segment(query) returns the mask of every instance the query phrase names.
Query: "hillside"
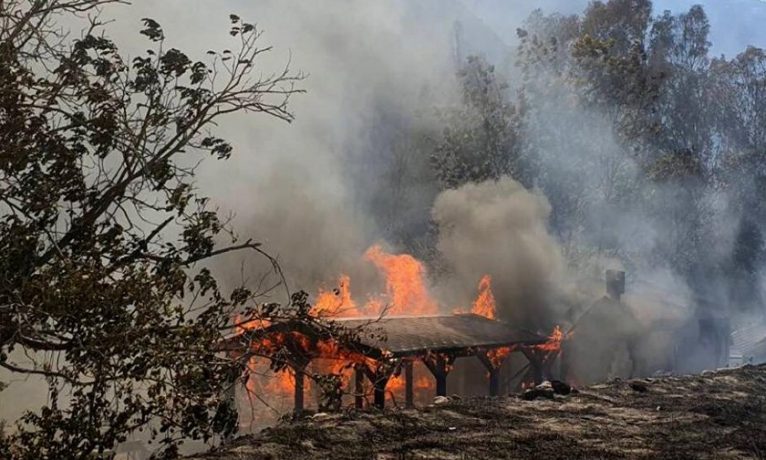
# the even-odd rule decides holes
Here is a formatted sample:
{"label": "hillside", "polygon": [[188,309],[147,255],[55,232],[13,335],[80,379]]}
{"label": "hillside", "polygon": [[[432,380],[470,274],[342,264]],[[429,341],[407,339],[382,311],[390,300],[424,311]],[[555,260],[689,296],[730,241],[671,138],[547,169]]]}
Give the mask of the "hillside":
{"label": "hillside", "polygon": [[515,397],[456,400],[416,410],[379,413],[350,413],[320,416],[267,429],[257,435],[238,438],[223,451],[195,457],[201,459],[406,458],[418,459],[469,458],[546,458],[550,459],[593,458],[727,458],[766,458],[766,364],[689,376],[611,382],[582,389],[577,394],[527,401]]}

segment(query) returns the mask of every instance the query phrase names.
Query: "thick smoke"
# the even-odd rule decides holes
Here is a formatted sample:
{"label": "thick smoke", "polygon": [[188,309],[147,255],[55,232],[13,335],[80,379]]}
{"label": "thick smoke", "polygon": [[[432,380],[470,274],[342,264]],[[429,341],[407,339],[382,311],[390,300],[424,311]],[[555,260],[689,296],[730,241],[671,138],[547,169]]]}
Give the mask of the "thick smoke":
{"label": "thick smoke", "polygon": [[511,178],[505,177],[497,181],[488,181],[478,184],[470,183],[457,189],[444,191],[436,199],[432,214],[439,227],[438,251],[451,270],[443,281],[445,291],[464,290],[454,296],[463,299],[474,294],[478,277],[485,273],[491,275],[500,317],[518,325],[541,328],[554,318],[553,303],[562,280],[564,264],[557,241],[547,231],[547,221],[551,208],[545,197],[528,191]]}
{"label": "thick smoke", "polygon": [[[374,270],[360,256],[374,241],[387,240],[391,250],[418,251],[420,235],[428,233],[428,217],[437,192],[428,173],[427,155],[412,138],[437,137],[442,126],[433,109],[447,107],[461,98],[453,75],[467,54],[483,54],[502,68],[512,69],[515,30],[536,6],[568,14],[582,10],[587,2],[547,2],[512,8],[496,3],[438,1],[373,3],[323,2],[319,4],[276,1],[231,3],[228,11],[213,11],[206,2],[173,0],[161,3],[140,1],[116,14],[118,39],[128,47],[135,47],[140,17],[154,17],[165,27],[170,46],[186,49],[226,48],[235,45],[226,39],[229,11],[263,28],[263,46],[274,44],[276,48],[259,64],[265,73],[278,70],[290,58],[292,67],[309,75],[301,86],[308,91],[291,102],[297,120],[290,125],[261,117],[234,117],[219,130],[235,144],[235,156],[228,162],[207,161],[200,170],[200,189],[210,193],[223,212],[234,212],[233,225],[239,235],[262,241],[266,250],[279,257],[291,288],[312,291],[319,285],[330,285],[340,273],[354,273],[352,288],[357,296],[368,292],[376,280]],[[603,271],[608,267],[628,270],[630,284],[640,279],[661,279],[666,292],[688,292],[686,282],[673,274],[663,256],[688,229],[682,215],[690,209],[682,187],[652,189],[654,203],[665,203],[665,209],[650,208],[636,191],[644,186],[630,152],[620,146],[614,132],[614,115],[584,109],[573,101],[571,91],[543,68],[534,77],[542,88],[521,134],[526,144],[537,146],[536,167],[544,173],[535,195],[507,183],[473,185],[440,195],[431,214],[439,226],[438,256],[451,266],[444,280],[436,280],[447,304],[466,305],[482,272],[493,274],[498,302],[506,317],[535,325],[556,319],[557,310],[575,305],[585,308],[603,292]],[[220,268],[232,284],[255,278],[269,267],[246,254],[221,259]],[[720,233],[717,247],[731,246],[732,234]],[[642,317],[664,309],[636,307]],[[512,87],[516,87],[520,76],[511,76]],[[716,291],[708,297],[727,298]],[[552,216],[549,203],[559,211]]]}
{"label": "thick smoke", "polygon": [[[312,292],[318,284],[329,284],[342,272],[366,273],[361,255],[368,246],[384,237],[380,217],[385,211],[370,204],[380,196],[393,193],[382,172],[391,162],[391,151],[399,133],[411,127],[417,111],[455,97],[451,85],[454,68],[451,28],[454,14],[425,4],[416,6],[405,2],[350,4],[339,2],[316,4],[271,1],[230,7],[246,21],[255,21],[263,30],[263,46],[276,44],[268,60],[261,63],[265,71],[284,64],[289,54],[292,69],[304,72],[308,77],[298,85],[308,92],[293,99],[290,106],[297,119],[290,125],[256,116],[234,119],[220,130],[233,142],[237,153],[226,163],[207,162],[201,170],[200,188],[211,194],[223,211],[235,213],[233,225],[239,235],[261,241],[268,252],[278,256],[291,287]],[[220,265],[232,283],[239,282],[239,260],[248,264],[246,271],[261,273],[268,265],[252,266],[258,261],[247,255],[226,258]],[[186,33],[172,25],[167,34],[183,46]],[[226,14],[221,14],[219,32],[225,35],[228,26]],[[360,290],[364,289],[357,276],[352,286]],[[207,27],[206,35],[217,31]],[[428,125],[427,118],[417,121]]]}

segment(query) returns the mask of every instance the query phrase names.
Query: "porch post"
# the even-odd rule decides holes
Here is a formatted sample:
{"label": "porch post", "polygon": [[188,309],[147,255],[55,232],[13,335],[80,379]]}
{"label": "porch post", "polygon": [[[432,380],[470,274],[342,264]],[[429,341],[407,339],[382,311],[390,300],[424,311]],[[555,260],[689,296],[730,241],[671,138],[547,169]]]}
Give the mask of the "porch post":
{"label": "porch post", "polygon": [[358,409],[362,409],[364,405],[364,399],[365,391],[364,378],[365,378],[363,370],[358,367],[355,370],[355,407]]}
{"label": "porch post", "polygon": [[294,395],[294,414],[299,415],[304,411],[304,371],[305,367],[297,367],[297,366],[293,368],[295,378]]}
{"label": "porch post", "polygon": [[499,370],[500,366],[496,366],[489,357],[487,353],[483,351],[477,351],[476,356],[483,365],[487,369],[489,378],[489,396],[497,396],[499,393],[499,386],[500,374]]}
{"label": "porch post", "polygon": [[405,377],[405,407],[410,408],[414,407],[414,400],[413,377],[413,362],[410,360],[406,360],[403,362]]}
{"label": "porch post", "polygon": [[443,355],[439,354],[434,357],[436,359],[423,358],[423,362],[428,368],[430,370],[436,381],[436,396],[446,396],[447,392],[447,374],[449,373],[448,366],[454,358],[449,360]]}

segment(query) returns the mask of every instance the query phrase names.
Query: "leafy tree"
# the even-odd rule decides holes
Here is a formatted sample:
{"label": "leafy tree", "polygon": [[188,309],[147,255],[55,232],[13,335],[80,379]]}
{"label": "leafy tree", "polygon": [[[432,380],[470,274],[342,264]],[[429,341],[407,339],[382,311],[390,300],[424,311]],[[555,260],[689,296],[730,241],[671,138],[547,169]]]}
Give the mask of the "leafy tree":
{"label": "leafy tree", "polygon": [[737,175],[749,171],[761,176],[766,176],[766,170],[762,162],[763,154],[766,150],[766,53],[762,48],[748,47],[745,51],[729,61],[725,59],[714,59],[711,65],[711,78],[717,115],[715,119],[716,132],[720,133],[722,154],[727,158],[727,164],[721,165],[728,169],[735,168]]}
{"label": "leafy tree", "polygon": [[641,116],[644,108],[657,96],[659,76],[650,72],[647,66],[646,37],[651,18],[651,2],[647,0],[612,0],[608,2],[592,2],[586,10],[582,19],[579,38],[572,45],[572,54],[578,64],[574,74],[575,80],[591,106],[611,114],[619,131],[629,139],[637,138],[646,127]]}
{"label": "leafy tree", "polygon": [[[690,157],[674,162],[668,174],[679,174],[679,165],[692,175],[699,175],[711,156],[713,147],[710,111],[705,109],[710,104],[709,65],[708,53],[710,45],[708,37],[710,27],[704,10],[699,6],[694,6],[686,13],[674,16],[667,11],[653,23],[651,32],[649,65],[656,73],[664,75],[660,94],[652,106],[653,125],[661,127],[650,140],[651,145],[663,154]],[[655,167],[655,172],[663,173]],[[665,164],[670,163],[666,157]]]}
{"label": "leafy tree", "polygon": [[462,92],[463,103],[458,107],[443,111],[444,129],[443,134],[437,142],[431,157],[432,166],[442,188],[454,188],[468,182],[479,182],[489,179],[496,179],[506,174],[522,182],[524,178],[517,141],[518,135],[518,113],[507,97],[507,85],[496,76],[494,67],[486,62],[483,58],[471,56],[458,74]]}
{"label": "leafy tree", "polygon": [[730,298],[736,303],[734,307],[744,310],[760,300],[758,273],[764,260],[764,243],[762,233],[756,224],[749,218],[743,218],[737,233],[732,254],[731,267],[734,274],[732,278]]}
{"label": "leafy tree", "polygon": [[[292,121],[287,105],[301,76],[286,69],[264,77],[258,59],[272,48],[261,47],[257,27],[230,15],[233,50],[207,51],[206,59],[198,62],[176,48],[167,48],[161,25],[146,17],[141,32],[149,47],[127,63],[93,12],[114,0],[0,1],[0,252],[0,366],[14,373],[44,375],[49,385],[48,401],[40,410],[27,413],[0,449],[19,458],[83,458],[106,451],[138,429],[149,429],[153,438],[160,438],[165,456],[175,454],[181,438],[204,439],[231,433],[236,427],[236,411],[225,395],[242,372],[247,355],[237,359],[219,354],[221,339],[232,331],[234,310],[244,310],[245,318],[308,319],[305,296],[297,295],[287,307],[254,303],[259,292],[243,286],[225,294],[205,262],[228,251],[247,250],[268,257],[255,241],[226,241],[227,226],[194,187],[195,166],[206,154],[222,161],[232,155],[233,147],[210,130],[229,113],[253,113]],[[88,13],[90,21],[80,37],[70,41],[57,22],[62,14]],[[263,352],[273,358],[279,350],[268,350]],[[287,365],[281,357],[274,366]],[[31,360],[15,359],[26,354]]]}
{"label": "leafy tree", "polygon": [[583,62],[572,53],[583,38],[583,20],[577,16],[544,15],[535,11],[517,33],[520,39],[518,62],[522,78],[520,90],[522,156],[532,173],[534,184],[542,190],[552,205],[551,226],[557,233],[570,262],[590,257],[594,252],[615,256],[618,249],[613,223],[616,214],[629,202],[635,205],[635,171],[627,153],[629,145],[621,144],[614,110],[602,110],[582,79]]}
{"label": "leafy tree", "polygon": [[761,299],[759,292],[759,271],[763,264],[763,235],[760,224],[766,216],[766,208],[763,204],[766,197],[766,105],[766,53],[761,48],[749,47],[730,61],[724,58],[714,59],[710,66],[714,132],[717,139],[717,161],[714,165],[718,187],[731,198],[732,210],[740,215],[739,224],[731,259],[725,268],[731,273],[730,296],[742,308],[757,304]]}

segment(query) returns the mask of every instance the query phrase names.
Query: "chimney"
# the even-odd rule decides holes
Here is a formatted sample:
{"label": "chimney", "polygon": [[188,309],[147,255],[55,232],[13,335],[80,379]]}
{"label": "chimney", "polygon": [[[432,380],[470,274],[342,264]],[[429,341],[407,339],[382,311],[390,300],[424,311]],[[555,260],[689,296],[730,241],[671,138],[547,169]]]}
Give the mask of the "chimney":
{"label": "chimney", "polygon": [[619,302],[621,296],[625,291],[625,272],[617,270],[606,270],[606,290],[609,297]]}

